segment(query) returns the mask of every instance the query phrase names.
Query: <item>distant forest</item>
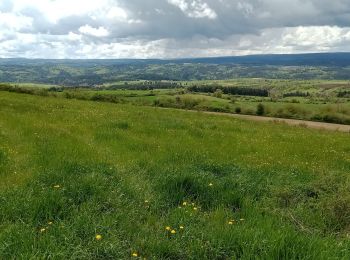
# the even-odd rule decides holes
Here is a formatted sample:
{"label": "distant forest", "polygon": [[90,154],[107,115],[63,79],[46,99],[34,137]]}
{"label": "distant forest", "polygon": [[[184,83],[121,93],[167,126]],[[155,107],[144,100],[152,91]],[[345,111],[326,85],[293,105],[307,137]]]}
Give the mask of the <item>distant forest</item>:
{"label": "distant forest", "polygon": [[17,82],[55,84],[65,86],[93,86],[120,81],[147,80],[154,81],[167,80],[178,81],[201,80],[216,80],[238,78],[259,78],[282,79],[327,79],[350,80],[350,53],[327,53],[325,54],[285,55],[270,55],[235,57],[168,60],[41,60],[19,59],[0,59],[0,82]]}

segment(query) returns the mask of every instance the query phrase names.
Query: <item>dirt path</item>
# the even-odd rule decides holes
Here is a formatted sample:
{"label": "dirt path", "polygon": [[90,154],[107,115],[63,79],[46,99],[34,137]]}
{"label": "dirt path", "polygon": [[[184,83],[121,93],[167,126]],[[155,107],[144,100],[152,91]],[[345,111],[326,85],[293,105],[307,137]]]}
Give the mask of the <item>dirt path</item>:
{"label": "dirt path", "polygon": [[285,123],[289,125],[295,126],[299,126],[316,129],[321,129],[333,131],[337,131],[350,133],[350,125],[335,124],[329,123],[318,122],[301,120],[289,119],[280,118],[266,117],[250,115],[246,115],[232,114],[216,112],[209,112],[203,111],[202,113],[208,114],[219,115],[223,115],[241,119],[253,121],[266,122],[274,122]]}

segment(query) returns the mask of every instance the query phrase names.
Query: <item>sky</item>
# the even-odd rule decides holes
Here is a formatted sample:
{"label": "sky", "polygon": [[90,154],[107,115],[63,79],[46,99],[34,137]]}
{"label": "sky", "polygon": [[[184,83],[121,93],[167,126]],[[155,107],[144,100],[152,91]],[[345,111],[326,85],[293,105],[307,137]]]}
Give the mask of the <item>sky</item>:
{"label": "sky", "polygon": [[256,54],[279,53],[336,52],[350,51],[350,0],[345,0],[0,0],[0,57],[7,58],[172,58],[226,56]]}

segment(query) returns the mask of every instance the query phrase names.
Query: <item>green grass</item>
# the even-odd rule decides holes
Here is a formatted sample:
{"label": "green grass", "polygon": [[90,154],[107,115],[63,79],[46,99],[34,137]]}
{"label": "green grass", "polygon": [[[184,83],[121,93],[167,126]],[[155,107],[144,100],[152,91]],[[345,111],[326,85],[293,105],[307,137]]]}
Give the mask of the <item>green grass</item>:
{"label": "green grass", "polygon": [[[10,85],[2,84],[0,91],[6,91],[24,93],[43,96],[52,96],[64,98],[96,101],[116,103],[127,103],[140,106],[153,106],[218,112],[235,113],[238,111],[243,114],[256,115],[258,104],[264,105],[264,116],[286,118],[342,124],[350,124],[350,104],[349,99],[345,97],[341,98],[337,97],[338,91],[346,91],[345,82],[331,81],[292,81],[252,79],[242,79],[234,81],[225,81],[221,84],[239,84],[236,86],[243,87],[244,81],[247,87],[251,81],[255,88],[259,87],[254,84],[262,80],[266,86],[260,85],[262,87],[270,89],[270,97],[243,96],[231,95],[219,93],[191,93],[185,88],[160,89],[148,90],[115,89],[117,90],[99,88],[80,88],[48,89],[41,87],[37,88],[24,86],[16,87]],[[311,95],[304,97],[283,97],[283,93],[297,93],[296,92],[308,93]],[[296,84],[294,91],[283,87],[282,82],[287,82],[292,85]],[[212,84],[216,81],[203,81],[199,84]],[[313,86],[317,91],[313,92],[305,86]]]}
{"label": "green grass", "polygon": [[28,88],[41,88],[48,89],[54,87],[60,87],[57,85],[50,84],[46,84],[30,83],[16,83],[18,84],[13,84],[11,85],[15,85],[19,87]]}
{"label": "green grass", "polygon": [[208,93],[187,93],[184,89],[160,90],[86,90],[79,89],[75,90],[66,90],[59,96],[80,99],[111,102],[118,103],[130,103],[135,105],[169,107],[195,110],[234,113],[237,107],[241,108],[242,114],[256,114],[257,107],[259,103],[263,104],[265,108],[264,116],[290,118],[315,121],[322,121],[334,123],[350,124],[350,103],[347,99],[334,97],[320,98],[312,96],[308,97],[289,97],[276,99],[269,97],[236,96],[228,95],[224,95],[217,97]]}
{"label": "green grass", "polygon": [[[346,259],[350,257],[349,227],[350,211],[349,187],[350,153],[349,134],[313,130],[279,124],[242,121],[224,116],[215,116],[190,112],[133,106],[129,104],[115,104],[73,100],[0,92],[0,259],[31,259],[36,258],[69,259],[129,259],[134,251],[142,258],[157,259]],[[177,232],[173,234],[166,230],[167,225]],[[94,239],[99,233],[101,240]]]}
{"label": "green grass", "polygon": [[[216,80],[184,81],[178,82],[179,86],[187,87],[193,85],[201,86],[206,85],[215,85],[227,87],[232,87],[261,88],[269,90],[270,97],[257,97],[224,95],[220,98],[216,98],[207,93],[201,93],[183,94],[183,89],[143,91],[145,90],[134,91],[130,90],[88,91],[89,95],[93,95],[97,93],[101,95],[111,95],[123,98],[123,102],[130,102],[134,104],[149,105],[155,105],[166,107],[170,107],[212,111],[234,113],[239,107],[243,114],[256,114],[257,105],[261,103],[265,106],[266,110],[265,116],[288,118],[346,124],[350,124],[350,105],[349,98],[341,98],[337,97],[337,93],[349,90],[349,81],[331,80],[293,80],[250,78],[239,78],[230,80]],[[283,97],[284,94],[296,92],[309,93],[309,97]],[[125,82],[116,82],[115,85],[123,85]],[[176,96],[180,97],[180,102],[176,101]],[[77,92],[81,95],[81,89]],[[129,82],[132,84],[137,82]],[[153,96],[149,95],[152,92]]]}

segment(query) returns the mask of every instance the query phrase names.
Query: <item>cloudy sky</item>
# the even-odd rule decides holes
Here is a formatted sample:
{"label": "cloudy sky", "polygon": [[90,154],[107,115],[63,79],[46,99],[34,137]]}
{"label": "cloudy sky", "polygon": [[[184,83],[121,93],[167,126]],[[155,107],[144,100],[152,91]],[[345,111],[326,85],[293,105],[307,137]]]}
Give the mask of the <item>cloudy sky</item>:
{"label": "cloudy sky", "polygon": [[344,0],[0,0],[0,57],[55,58],[169,58],[238,55],[268,53],[289,53],[350,51],[350,0]]}

